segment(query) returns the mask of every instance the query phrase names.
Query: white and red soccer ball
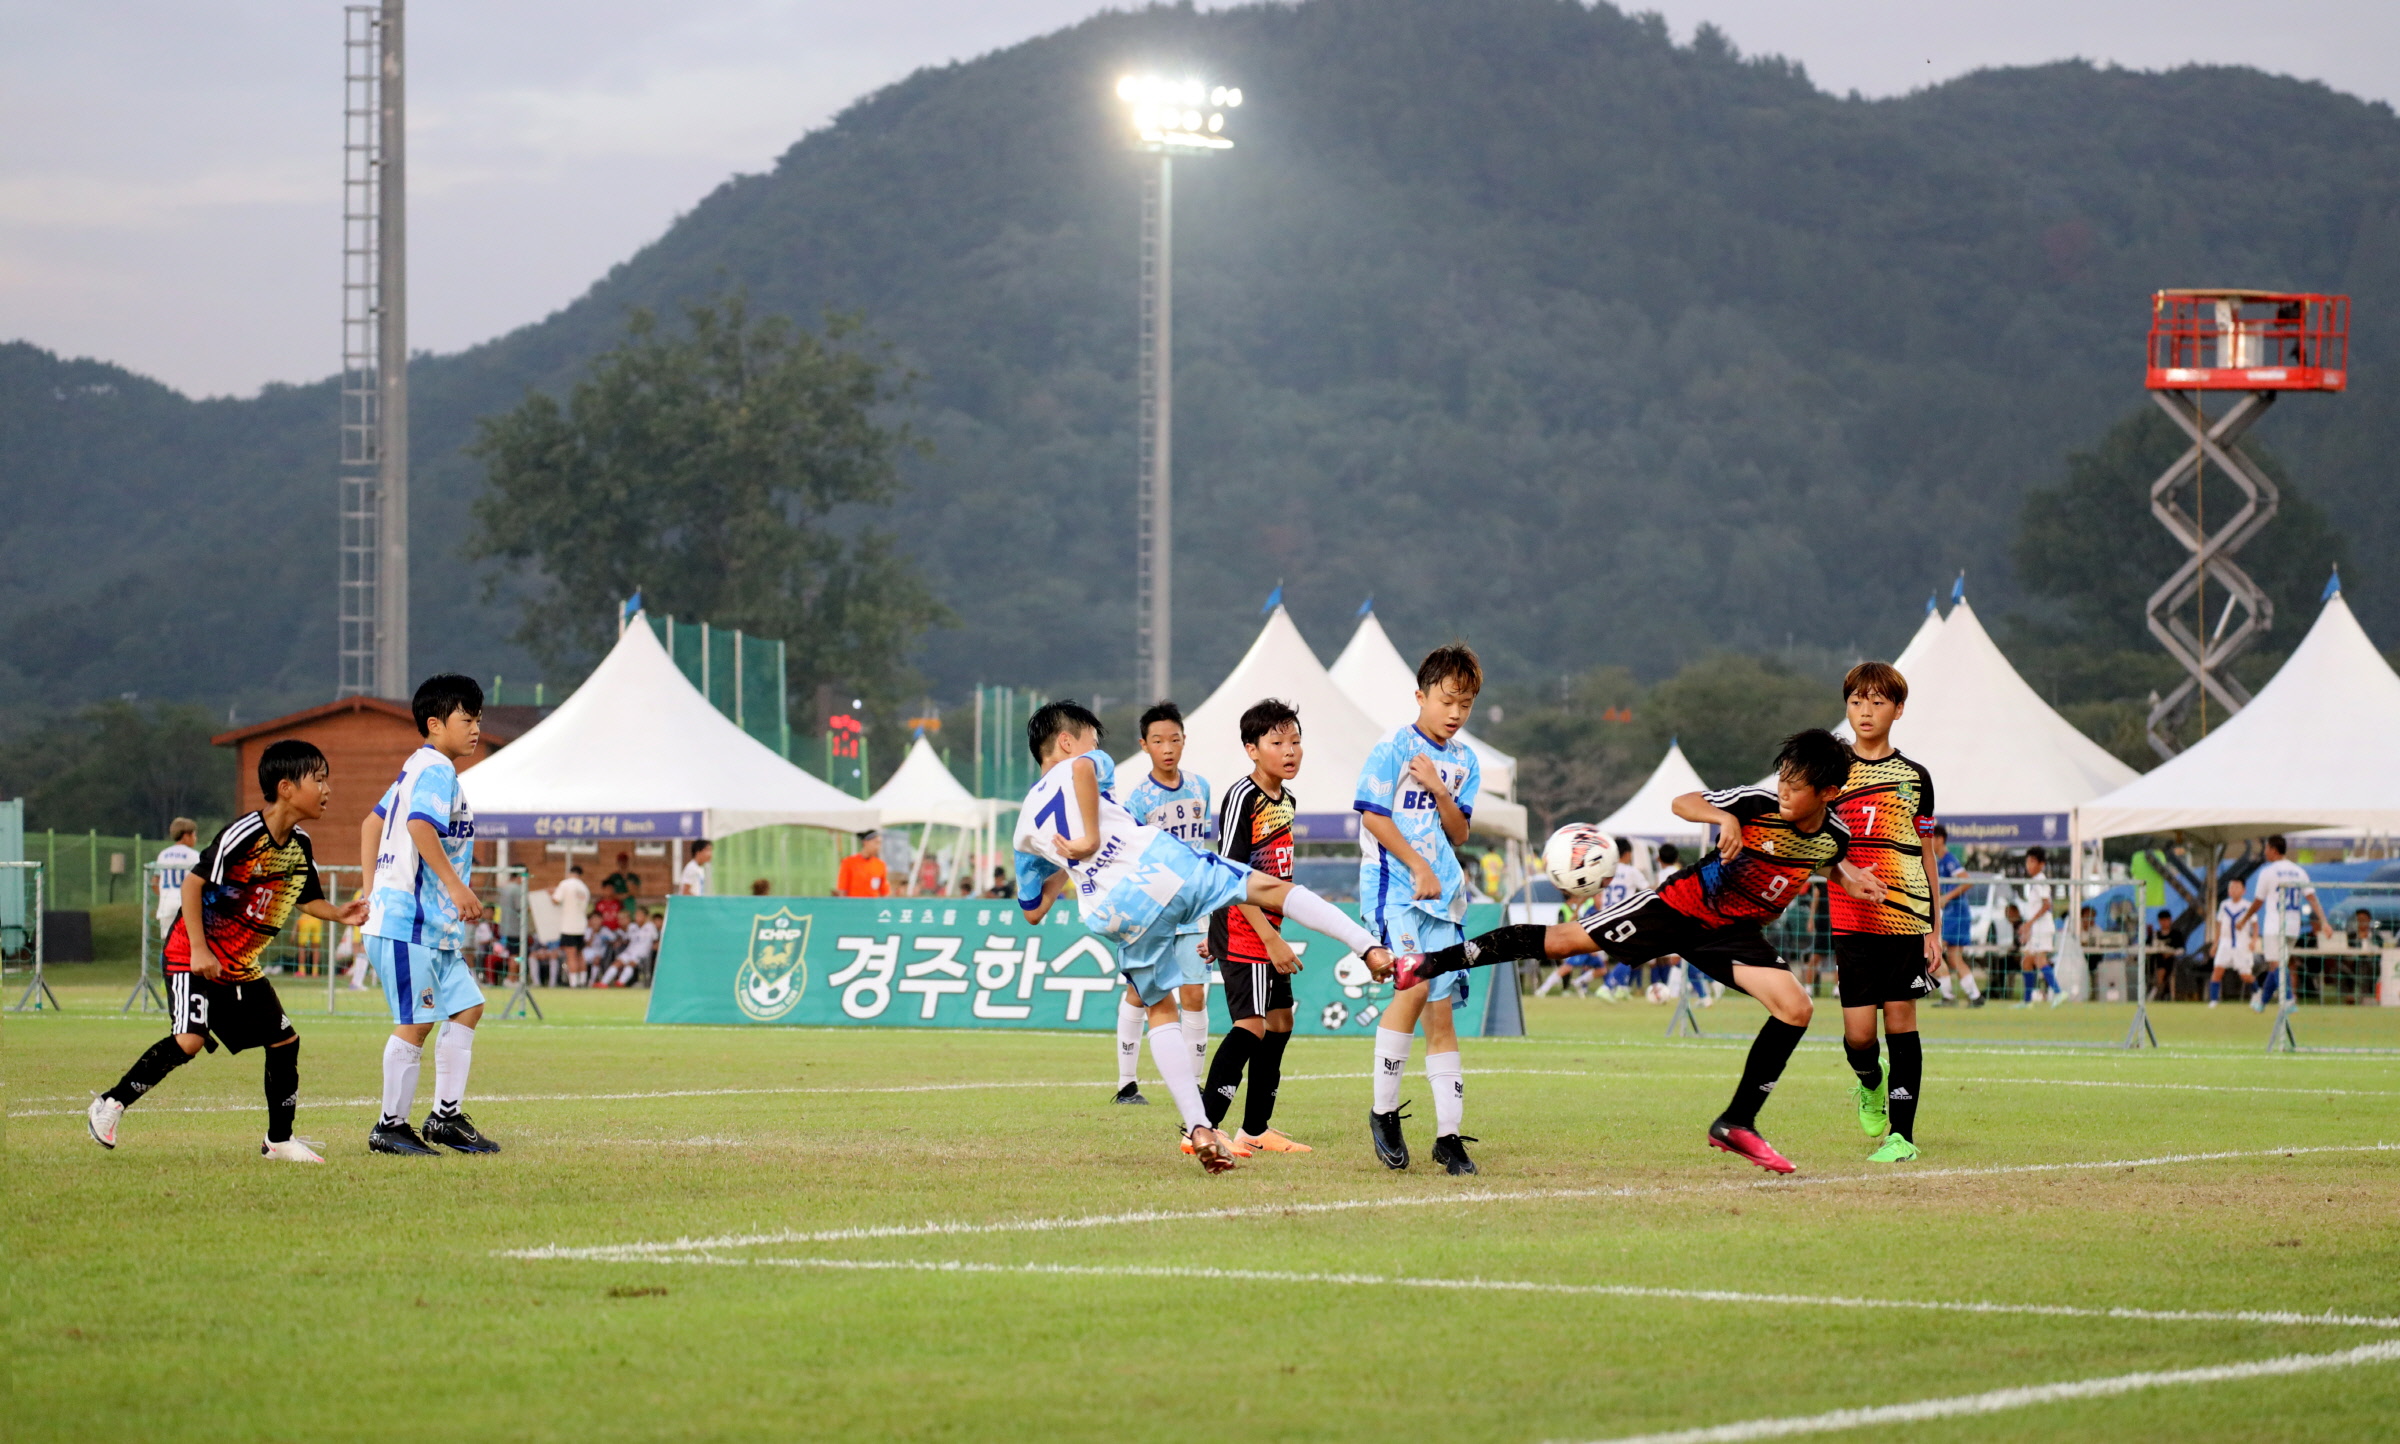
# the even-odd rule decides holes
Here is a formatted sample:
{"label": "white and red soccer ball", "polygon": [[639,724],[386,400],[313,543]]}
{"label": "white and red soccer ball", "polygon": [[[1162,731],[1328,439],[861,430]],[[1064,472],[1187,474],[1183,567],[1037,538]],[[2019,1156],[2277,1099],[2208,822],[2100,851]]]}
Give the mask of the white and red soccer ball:
{"label": "white and red soccer ball", "polygon": [[1571,898],[1582,898],[1597,894],[1613,876],[1617,860],[1617,839],[1589,824],[1570,824],[1554,832],[1543,847],[1543,863],[1548,876],[1563,894]]}

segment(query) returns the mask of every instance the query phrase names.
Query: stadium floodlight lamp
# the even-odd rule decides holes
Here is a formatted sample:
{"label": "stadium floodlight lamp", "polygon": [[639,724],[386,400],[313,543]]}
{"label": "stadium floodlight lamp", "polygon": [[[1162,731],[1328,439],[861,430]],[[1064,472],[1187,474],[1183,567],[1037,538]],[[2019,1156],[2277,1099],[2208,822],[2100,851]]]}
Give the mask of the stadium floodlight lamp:
{"label": "stadium floodlight lamp", "polygon": [[1202,153],[1232,149],[1235,143],[1224,135],[1228,112],[1242,105],[1242,92],[1237,88],[1208,84],[1195,79],[1173,79],[1156,76],[1126,76],[1117,83],[1116,95],[1126,104],[1139,149],[1160,153]]}

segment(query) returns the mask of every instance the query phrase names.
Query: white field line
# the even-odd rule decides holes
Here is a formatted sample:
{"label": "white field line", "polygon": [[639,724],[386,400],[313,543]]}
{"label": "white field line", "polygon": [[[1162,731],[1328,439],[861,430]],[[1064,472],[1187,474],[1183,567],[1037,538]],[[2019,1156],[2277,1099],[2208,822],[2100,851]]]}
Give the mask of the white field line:
{"label": "white field line", "polygon": [[1872,1309],[2176,1323],[2224,1323],[2400,1329],[2400,1317],[2313,1314],[2294,1311],[2160,1310],[1963,1301],[1889,1299],[1533,1281],[1235,1269],[1204,1267],[813,1258],[741,1258],[707,1254],[643,1254],[596,1261],[666,1263],[838,1270],[1110,1277],[1360,1287],[1383,1287],[1468,1292],[1498,1292],[1750,1305]]}
{"label": "white field line", "polygon": [[1195,1210],[1147,1210],[978,1222],[962,1221],[863,1226],[815,1231],[786,1230],[705,1238],[581,1247],[554,1245],[494,1251],[495,1256],[533,1260],[574,1259],[624,1260],[635,1257],[781,1244],[845,1242],[894,1238],[1054,1232],[1129,1225],[1336,1213],[1389,1208],[1454,1207],[1478,1204],[1740,1192],[1846,1184],[2128,1169],[2187,1163],[2308,1155],[2400,1151],[2400,1144],[2379,1143],[2184,1154],[2103,1161],[1941,1169],[1684,1186],[1492,1190],[1310,1202],[1292,1202]]}
{"label": "white field line", "polygon": [[[989,1090],[1107,1088],[1105,1083],[1082,1081],[983,1081],[947,1084],[713,1089],[581,1094],[477,1095],[480,1102],[632,1101],[692,1097],[906,1094]],[[2166,1083],[2020,1077],[1937,1076],[1929,1082],[2257,1094],[2287,1094],[2318,1097],[2400,1097],[2400,1090],[2389,1090]],[[1619,1081],[1655,1080],[1724,1082],[1723,1073],[1610,1072],[1605,1070],[1468,1068],[1468,1077],[1499,1076],[1593,1077]],[[226,1101],[145,1107],[146,1113],[254,1112],[256,1101]],[[1362,1070],[1355,1073],[1285,1074],[1282,1082],[1365,1081],[1372,1075]],[[327,1109],[380,1107],[379,1098],[312,1100],[303,1098],[302,1107]],[[81,1115],[84,1108],[26,1110],[8,1112],[10,1118]],[[69,1101],[75,1094],[20,1099],[25,1102]]]}
{"label": "white field line", "polygon": [[1604,1444],[1724,1444],[1992,1413],[2078,1399],[2107,1397],[2163,1387],[2229,1382],[2400,1361],[2400,1339],[2390,1339],[2335,1353],[2310,1355],[2298,1354],[2241,1363],[2162,1372],[2142,1372],[2062,1383],[2001,1389],[1984,1393],[1803,1416],[1759,1419],[1717,1426],[1612,1438]]}

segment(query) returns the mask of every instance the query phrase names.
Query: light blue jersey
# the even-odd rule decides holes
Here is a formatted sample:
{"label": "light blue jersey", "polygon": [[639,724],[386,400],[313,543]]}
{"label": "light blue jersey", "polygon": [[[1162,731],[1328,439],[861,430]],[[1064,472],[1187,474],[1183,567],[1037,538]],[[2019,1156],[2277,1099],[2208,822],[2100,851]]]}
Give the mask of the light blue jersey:
{"label": "light blue jersey", "polygon": [[[1044,880],[1063,870],[1074,890],[1079,919],[1087,929],[1112,939],[1125,950],[1127,967],[1136,951],[1162,951],[1179,931],[1246,893],[1248,869],[1211,853],[1199,852],[1156,828],[1142,825],[1105,790],[1112,771],[1104,754],[1093,752],[1055,764],[1034,785],[1021,808],[1014,840],[1020,907],[1038,907]],[[1079,841],[1089,835],[1072,790],[1075,765],[1090,760],[1103,784],[1098,810],[1098,849],[1080,861],[1069,861],[1058,851],[1055,838]]]}
{"label": "light blue jersey", "polygon": [[1463,923],[1469,902],[1464,871],[1444,830],[1433,794],[1406,775],[1412,757],[1427,756],[1463,814],[1470,816],[1479,796],[1481,767],[1476,754],[1455,735],[1447,747],[1436,744],[1411,723],[1381,741],[1370,754],[1359,776],[1354,809],[1389,817],[1412,849],[1429,863],[1443,890],[1439,898],[1416,900],[1412,872],[1404,859],[1388,855],[1362,826],[1359,899],[1367,929],[1385,937],[1399,913],[1412,909],[1452,923]]}
{"label": "light blue jersey", "polygon": [[[1212,852],[1215,833],[1210,785],[1205,778],[1187,770],[1180,773],[1180,786],[1171,790],[1164,786],[1146,769],[1124,794],[1123,805],[1136,822],[1176,837],[1198,852]],[[1205,917],[1178,930],[1187,933],[1205,933],[1208,925]]]}
{"label": "light blue jersey", "polygon": [[434,950],[457,952],[465,946],[466,934],[458,909],[432,869],[425,864],[407,825],[410,821],[426,821],[439,834],[441,850],[463,882],[471,868],[475,834],[473,815],[462,792],[455,764],[429,745],[413,753],[373,811],[382,823],[365,935],[404,941]]}

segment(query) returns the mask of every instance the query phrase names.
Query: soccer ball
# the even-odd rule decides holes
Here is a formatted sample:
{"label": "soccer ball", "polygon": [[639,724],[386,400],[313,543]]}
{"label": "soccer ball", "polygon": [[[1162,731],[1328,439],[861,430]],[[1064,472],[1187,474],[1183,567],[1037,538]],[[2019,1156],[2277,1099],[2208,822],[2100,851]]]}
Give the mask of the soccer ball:
{"label": "soccer ball", "polygon": [[1672,995],[1669,986],[1663,983],[1652,982],[1646,990],[1647,1001],[1654,1005],[1662,1005],[1669,1001]]}
{"label": "soccer ball", "polygon": [[1543,863],[1548,876],[1565,896],[1579,898],[1599,893],[1615,871],[1617,841],[1608,834],[1589,824],[1570,824],[1553,833],[1543,848]]}

